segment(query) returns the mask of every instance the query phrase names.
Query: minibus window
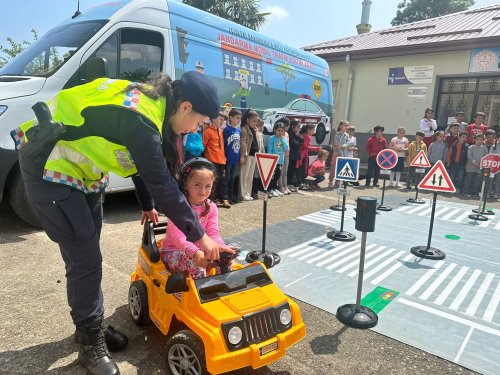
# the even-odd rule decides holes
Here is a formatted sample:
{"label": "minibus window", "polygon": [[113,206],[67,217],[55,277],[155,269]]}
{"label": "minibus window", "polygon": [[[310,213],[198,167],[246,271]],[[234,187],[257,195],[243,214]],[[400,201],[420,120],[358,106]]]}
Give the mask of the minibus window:
{"label": "minibus window", "polygon": [[47,77],[59,69],[64,63],[70,59],[73,54],[91,38],[107,21],[93,21],[67,24],[58,27],[50,31],[20,54],[0,70],[0,75],[41,76]]}
{"label": "minibus window", "polygon": [[101,57],[105,59],[107,63],[108,67],[109,75],[110,78],[117,78],[118,56],[118,34],[114,34],[95,52],[95,57]]}

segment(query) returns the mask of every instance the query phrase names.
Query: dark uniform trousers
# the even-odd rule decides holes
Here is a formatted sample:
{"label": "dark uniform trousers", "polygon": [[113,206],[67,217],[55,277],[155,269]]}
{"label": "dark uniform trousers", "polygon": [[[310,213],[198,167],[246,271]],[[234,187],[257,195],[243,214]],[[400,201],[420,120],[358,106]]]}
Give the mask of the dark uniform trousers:
{"label": "dark uniform trousers", "polygon": [[62,184],[43,181],[41,175],[45,158],[38,160],[24,160],[21,153],[20,158],[20,165],[25,185],[27,199],[32,203],[40,219],[40,223],[50,239],[58,244],[65,264],[67,284],[67,295],[68,303],[71,309],[71,315],[75,324],[83,323],[103,315],[103,297],[101,288],[102,270],[102,259],[99,242],[102,225],[102,193],[87,194]]}

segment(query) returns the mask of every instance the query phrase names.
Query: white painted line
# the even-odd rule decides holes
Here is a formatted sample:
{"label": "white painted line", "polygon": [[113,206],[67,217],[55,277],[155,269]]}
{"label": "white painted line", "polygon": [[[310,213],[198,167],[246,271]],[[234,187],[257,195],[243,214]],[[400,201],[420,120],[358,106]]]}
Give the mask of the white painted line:
{"label": "white painted line", "polygon": [[467,315],[474,316],[479,306],[495,275],[494,273],[488,273],[483,281],[483,282],[476,293],[472,301],[468,307],[465,313]]}
{"label": "white painted line", "polygon": [[[354,258],[358,258],[359,257],[359,253],[357,252],[345,257],[339,261],[332,264],[326,267],[327,270],[331,270],[332,269],[340,266]],[[375,245],[373,244],[366,247],[366,251],[372,248],[377,245]],[[385,246],[381,246],[381,248],[385,248]]]}
{"label": "white painted line", "polygon": [[401,297],[396,300],[400,303],[404,304],[440,317],[462,324],[493,335],[500,337],[500,330],[495,329],[491,327],[454,315],[453,314],[438,310],[432,307],[408,300]]}
{"label": "white painted line", "polygon": [[422,204],[418,206],[413,208],[410,210],[406,211],[407,214],[413,214],[421,210],[423,210],[427,208],[428,207],[424,204]]}
{"label": "white painted line", "polygon": [[461,209],[455,209],[445,215],[441,217],[439,218],[443,220],[448,220],[453,217],[461,211]]}
{"label": "white painted line", "polygon": [[394,272],[404,264],[401,262],[406,262],[414,258],[414,254],[409,254],[401,261],[395,264],[390,268],[382,274],[370,282],[370,283],[375,285],[379,285],[381,281],[382,281]]}
{"label": "white painted line", "polygon": [[444,207],[437,208],[435,212],[435,218],[438,218],[438,216],[444,213],[450,209],[452,208],[448,206],[444,206]]}
{"label": "white painted line", "polygon": [[305,253],[311,252],[310,251],[318,248],[318,246],[316,245],[310,245],[306,247],[291,254],[289,254],[289,257],[295,257]]}
{"label": "white painted line", "polygon": [[309,273],[305,275],[298,279],[297,279],[294,281],[284,286],[286,288],[306,278],[307,277],[313,273]]}
{"label": "white painted line", "polygon": [[285,249],[279,252],[280,255],[285,255],[296,250],[308,245],[309,244],[313,242],[319,242],[326,243],[327,241],[331,241],[325,236],[327,235],[323,235],[318,237],[317,237],[310,240],[305,243],[302,243],[294,246],[287,249]]}
{"label": "white painted line", "polygon": [[[360,258],[356,259],[352,262],[346,265],[336,272],[343,273],[354,266],[357,270],[359,269],[359,259]],[[385,248],[385,246],[380,246],[380,247],[370,252],[367,251],[365,256],[365,260],[368,259],[372,258],[373,256],[377,254]],[[353,271],[357,275],[358,271]],[[367,267],[367,263],[365,263],[365,268]],[[366,250],[370,250],[368,248],[368,246]]]}
{"label": "white painted line", "polygon": [[[310,222],[314,224],[319,224],[324,226],[331,227],[333,228],[334,222],[330,220],[327,220],[307,217],[300,217],[297,219],[304,221]],[[335,223],[335,224],[339,224],[339,222]]]}
{"label": "white painted line", "polygon": [[422,294],[419,298],[425,300],[427,300],[432,294],[446,278],[457,265],[455,263],[451,263],[434,281]]}
{"label": "white painted line", "polygon": [[466,266],[462,266],[458,273],[455,275],[451,281],[441,293],[434,301],[435,304],[442,305],[442,304],[446,299],[469,269],[470,268]]}
{"label": "white painted line", "polygon": [[473,332],[474,328],[475,327],[470,327],[470,328],[459,350],[453,362],[457,363],[458,365],[458,362],[463,353],[468,342]]}
{"label": "white painted line", "polygon": [[435,264],[434,268],[429,269],[406,293],[408,295],[413,295],[430,277],[443,265],[444,261],[440,260]]}
{"label": "white painted line", "polygon": [[323,249],[325,250],[324,253],[321,254],[315,257],[308,260],[307,263],[311,264],[312,263],[325,257],[332,255],[332,254],[334,250],[336,255],[337,253],[337,251],[346,247],[354,245],[352,244],[354,243],[346,242],[344,243],[343,243],[339,246],[331,250],[329,250]]}
{"label": "white painted line", "polygon": [[[376,264],[383,259],[385,259],[390,256],[390,255],[396,251],[396,249],[388,249],[388,250],[374,258],[369,261],[365,263],[364,268],[365,270]],[[359,270],[359,266],[358,269],[356,269],[350,273],[349,272],[348,276],[352,277],[358,274]]]}
{"label": "white painted line", "polygon": [[468,210],[466,211],[465,211],[460,215],[451,221],[458,223],[461,222],[470,215],[470,211]]}
{"label": "white painted line", "polygon": [[358,252],[356,251],[360,248],[360,244],[358,241],[355,245],[348,248],[339,253],[336,254],[316,264],[316,266],[321,267],[326,264],[331,262],[353,251]]}
{"label": "white painted line", "polygon": [[433,207],[429,208],[428,208],[422,212],[420,212],[416,215],[421,216],[425,216],[429,214],[430,212],[431,214],[432,208]]}
{"label": "white painted line", "polygon": [[327,250],[323,248],[317,248],[316,246],[316,249],[298,258],[298,260],[303,260],[312,256],[320,252],[325,251]]}
{"label": "white painted line", "polygon": [[490,301],[487,307],[483,316],[483,319],[490,322],[492,321],[500,301],[500,279]]}
{"label": "white painted line", "polygon": [[[399,252],[392,256],[387,259],[383,262],[368,271],[369,272],[364,273],[364,278],[365,280],[370,277],[376,273],[380,270],[387,266],[394,261],[399,257],[405,253],[406,252],[400,251]],[[392,249],[390,250],[394,250],[396,249]]]}
{"label": "white painted line", "polygon": [[454,310],[458,310],[458,309],[465,298],[478,278],[481,273],[481,271],[476,269],[474,271],[458,294],[455,299],[450,306],[450,309]]}
{"label": "white painted line", "polygon": [[479,224],[480,227],[487,227],[491,224],[492,220],[489,220],[491,219],[487,217],[489,216],[485,216],[489,219],[486,221],[481,221]]}
{"label": "white painted line", "polygon": [[403,212],[408,210],[412,208],[412,207],[416,207],[413,205],[405,205],[407,206],[402,206],[397,208],[395,211],[399,211]]}

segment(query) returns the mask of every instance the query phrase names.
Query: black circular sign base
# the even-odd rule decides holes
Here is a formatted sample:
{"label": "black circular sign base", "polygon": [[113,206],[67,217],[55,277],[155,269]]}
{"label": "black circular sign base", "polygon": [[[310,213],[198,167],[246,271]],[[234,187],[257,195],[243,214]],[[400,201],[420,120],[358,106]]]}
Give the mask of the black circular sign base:
{"label": "black circular sign base", "polygon": [[480,221],[488,221],[488,218],[486,216],[479,214],[472,214],[474,215],[469,215],[468,218],[473,220]]}
{"label": "black circular sign base", "polygon": [[493,211],[489,210],[480,211],[477,209],[473,209],[472,212],[481,214],[482,215],[495,215],[495,213]]}
{"label": "black circular sign base", "polygon": [[329,207],[331,208],[329,209],[336,211],[344,211],[347,209],[344,207],[341,206],[343,205],[333,205]]}
{"label": "black circular sign base", "polygon": [[383,211],[387,212],[392,211],[392,208],[389,207],[384,205],[379,205],[381,206],[377,207],[377,210]]}
{"label": "black circular sign base", "polygon": [[416,246],[411,248],[411,253],[416,256],[427,259],[438,260],[440,260],[445,259],[446,255],[444,252],[438,249],[431,247],[427,248],[426,246]]}
{"label": "black circular sign base", "polygon": [[420,204],[424,204],[425,202],[425,200],[417,198],[418,199],[411,198],[406,200],[408,201],[407,202],[411,203]]}
{"label": "black circular sign base", "polygon": [[354,328],[365,329],[372,328],[376,326],[378,322],[378,316],[370,309],[361,305],[357,309],[355,304],[346,304],[339,307],[336,315],[338,320],[342,323],[346,325]]}
{"label": "black circular sign base", "polygon": [[353,234],[348,232],[342,231],[332,231],[327,233],[327,237],[332,240],[344,242],[348,242],[356,240],[356,236]]}

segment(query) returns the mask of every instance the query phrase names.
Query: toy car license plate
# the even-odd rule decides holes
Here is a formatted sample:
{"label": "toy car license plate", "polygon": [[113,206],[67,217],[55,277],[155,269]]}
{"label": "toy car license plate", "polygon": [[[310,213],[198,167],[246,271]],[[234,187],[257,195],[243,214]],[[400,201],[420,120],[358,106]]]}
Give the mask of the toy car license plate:
{"label": "toy car license plate", "polygon": [[266,354],[277,349],[278,347],[278,343],[277,341],[263,347],[259,349],[260,355],[261,356]]}

